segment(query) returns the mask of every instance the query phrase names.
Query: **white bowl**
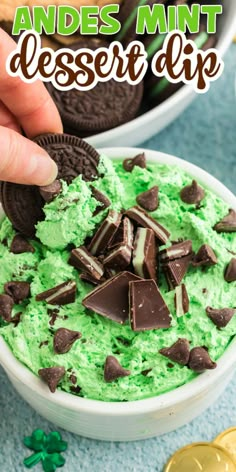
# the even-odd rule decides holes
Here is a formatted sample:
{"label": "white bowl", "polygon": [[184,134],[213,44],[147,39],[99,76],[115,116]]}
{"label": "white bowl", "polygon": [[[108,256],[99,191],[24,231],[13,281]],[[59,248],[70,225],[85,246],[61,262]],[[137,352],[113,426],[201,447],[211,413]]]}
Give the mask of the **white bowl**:
{"label": "white bowl", "polygon": [[[204,373],[188,383],[168,393],[149,399],[121,403],[117,402],[104,402],[80,398],[64,392],[58,391],[54,394],[50,393],[47,386],[18,361],[14,357],[4,340],[0,336],[0,363],[14,386],[21,396],[39,413],[53,423],[60,427],[83,436],[97,439],[126,441],[143,439],[159,435],[174,430],[190,421],[214,402],[228,384],[234,372],[236,339],[232,342],[218,363],[217,369]],[[229,208],[236,208],[236,197],[222,184],[199,167],[175,157],[154,151],[146,150],[147,160],[173,165],[177,165],[213,191],[229,204]],[[144,149],[121,148],[114,149],[99,150],[112,158],[131,157]]]}
{"label": "white bowl", "polygon": [[[169,124],[179,115],[180,115],[196,96],[191,86],[186,85],[168,99],[158,106],[138,117],[130,122],[110,130],[85,139],[95,147],[124,146],[131,146],[140,144],[154,135],[159,132]],[[232,42],[232,38],[236,33],[236,0],[224,0],[224,15],[219,18],[219,38],[217,47],[222,57]]]}

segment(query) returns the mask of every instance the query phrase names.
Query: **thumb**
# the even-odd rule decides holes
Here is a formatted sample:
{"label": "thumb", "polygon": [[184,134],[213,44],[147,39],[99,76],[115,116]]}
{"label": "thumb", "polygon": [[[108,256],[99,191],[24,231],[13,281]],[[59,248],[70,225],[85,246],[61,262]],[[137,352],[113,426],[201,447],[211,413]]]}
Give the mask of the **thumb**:
{"label": "thumb", "polygon": [[0,126],[0,140],[1,144],[0,163],[0,180],[22,184],[35,185],[41,186],[50,184],[55,180],[58,172],[56,164],[43,149],[33,142],[22,136],[13,130]]}

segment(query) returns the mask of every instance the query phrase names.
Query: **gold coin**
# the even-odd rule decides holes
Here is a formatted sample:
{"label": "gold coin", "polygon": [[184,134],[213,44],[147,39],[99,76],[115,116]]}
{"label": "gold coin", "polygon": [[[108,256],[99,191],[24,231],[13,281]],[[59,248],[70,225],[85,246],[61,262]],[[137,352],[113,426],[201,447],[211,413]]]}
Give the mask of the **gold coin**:
{"label": "gold coin", "polygon": [[233,427],[223,432],[218,436],[215,438],[214,443],[219,445],[224,448],[228,450],[234,459],[235,463],[236,461],[236,427]]}
{"label": "gold coin", "polygon": [[229,452],[217,444],[209,443],[194,443],[179,450],[172,456],[165,467],[164,472],[236,472],[236,465]]}

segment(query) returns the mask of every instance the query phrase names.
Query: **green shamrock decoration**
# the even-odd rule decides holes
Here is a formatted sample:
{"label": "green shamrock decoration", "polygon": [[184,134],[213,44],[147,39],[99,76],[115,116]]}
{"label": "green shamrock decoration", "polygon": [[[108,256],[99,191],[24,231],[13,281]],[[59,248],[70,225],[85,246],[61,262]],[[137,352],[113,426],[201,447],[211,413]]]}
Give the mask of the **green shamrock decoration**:
{"label": "green shamrock decoration", "polygon": [[65,463],[65,459],[60,453],[67,449],[67,443],[63,441],[59,432],[52,432],[47,435],[40,429],[36,429],[31,436],[24,438],[24,445],[28,448],[35,452],[30,456],[24,459],[24,465],[29,469],[33,467],[41,461],[44,472],[55,472],[58,467],[62,467]]}

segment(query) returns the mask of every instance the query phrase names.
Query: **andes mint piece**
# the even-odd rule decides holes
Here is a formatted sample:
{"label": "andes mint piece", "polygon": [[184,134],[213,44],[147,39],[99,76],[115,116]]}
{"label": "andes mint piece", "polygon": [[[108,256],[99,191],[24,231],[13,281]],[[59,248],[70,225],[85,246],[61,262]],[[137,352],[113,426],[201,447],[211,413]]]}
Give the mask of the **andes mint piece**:
{"label": "andes mint piece", "polygon": [[145,153],[141,153],[133,158],[128,158],[123,161],[123,168],[128,172],[132,172],[133,168],[136,166],[140,167],[141,168],[146,168],[146,158]]}
{"label": "andes mint piece", "polygon": [[181,284],[181,285],[176,287],[175,290],[175,297],[174,297],[176,312],[177,317],[181,317],[189,311],[189,299],[187,291],[185,284]]}
{"label": "andes mint piece", "polygon": [[103,266],[99,260],[91,255],[87,249],[83,246],[80,247],[72,250],[70,256],[69,263],[77,269],[82,270],[88,273],[92,278],[96,280],[100,280],[104,274],[104,270]]}
{"label": "andes mint piece", "polygon": [[191,185],[185,187],[181,190],[180,195],[181,199],[184,203],[191,204],[197,204],[201,202],[204,198],[205,194],[204,190],[199,186],[196,180],[193,180]]}
{"label": "andes mint piece", "polygon": [[146,228],[138,228],[135,239],[134,243],[133,260],[133,265],[135,274],[145,279],[157,279],[157,249],[155,240],[155,236],[153,230]]}
{"label": "andes mint piece", "polygon": [[121,223],[109,245],[108,244],[109,249],[112,249],[116,247],[121,245],[130,247],[131,248],[133,247],[134,229],[133,225],[129,218],[125,217],[124,217]]}
{"label": "andes mint piece", "polygon": [[29,252],[34,253],[35,251],[34,247],[22,236],[22,235],[19,234],[15,235],[12,241],[10,248],[10,252],[14,253],[15,254],[19,254]]}
{"label": "andes mint piece", "polygon": [[207,244],[203,244],[205,245],[202,245],[192,261],[192,265],[195,267],[202,266],[211,266],[217,264],[218,261],[216,256],[214,252],[211,247]]}
{"label": "andes mint piece", "polygon": [[1,294],[0,297],[0,317],[2,317],[4,321],[8,322],[11,321],[11,317],[12,309],[14,305],[14,301],[12,297],[6,294]]}
{"label": "andes mint piece", "polygon": [[148,330],[169,328],[171,324],[171,319],[169,310],[154,280],[140,280],[136,281],[131,281],[129,285],[130,321],[133,331],[141,331]]}
{"label": "andes mint piece", "polygon": [[231,320],[234,315],[236,310],[234,309],[227,308],[219,309],[215,309],[211,307],[207,307],[206,310],[207,315],[218,328],[222,328],[226,327]]}
{"label": "andes mint piece", "polygon": [[39,191],[45,202],[48,203],[54,200],[60,193],[62,189],[62,185],[60,181],[59,180],[55,180],[55,181],[48,185],[39,187]]}
{"label": "andes mint piece", "polygon": [[151,212],[156,210],[158,207],[158,192],[159,190],[157,186],[155,186],[150,189],[149,190],[142,193],[137,196],[136,200],[138,204],[139,205],[144,209]]}
{"label": "andes mint piece", "polygon": [[234,210],[230,209],[228,215],[224,217],[221,221],[216,224],[213,229],[217,232],[220,233],[236,232],[236,213]]}
{"label": "andes mint piece", "polygon": [[126,211],[126,215],[133,220],[139,225],[146,228],[152,229],[154,232],[156,237],[160,243],[165,244],[166,244],[169,238],[170,234],[166,229],[162,226],[141,208],[137,206],[135,206]]}
{"label": "andes mint piece", "polygon": [[4,290],[7,295],[11,296],[16,304],[20,303],[24,300],[30,296],[30,284],[27,282],[15,281],[11,281],[4,284]]}
{"label": "andes mint piece", "polygon": [[104,252],[115,233],[120,224],[122,215],[114,210],[110,210],[108,215],[99,228],[95,234],[88,248],[92,255],[98,255]]}
{"label": "andes mint piece", "polygon": [[170,347],[159,350],[160,354],[161,354],[174,362],[181,364],[179,365],[184,365],[184,366],[188,364],[190,356],[190,344],[188,340],[183,338],[180,338],[180,339]]}
{"label": "andes mint piece", "polygon": [[76,282],[72,280],[70,280],[37,295],[36,297],[36,301],[45,301],[50,304],[55,305],[64,305],[72,303],[75,301],[76,293]]}
{"label": "andes mint piece", "polygon": [[197,373],[201,373],[207,370],[215,369],[218,365],[216,363],[212,361],[207,351],[204,347],[194,347],[190,352],[190,356],[188,365],[190,369]]}
{"label": "andes mint piece", "polygon": [[179,285],[180,285],[189,267],[190,263],[192,259],[192,254],[189,255],[176,260],[170,261],[167,263],[163,264],[162,268],[169,286],[170,290],[172,290]]}
{"label": "andes mint piece", "polygon": [[97,189],[95,187],[91,186],[92,195],[100,204],[95,210],[93,214],[93,216],[95,216],[102,211],[109,207],[111,204],[110,200],[101,192]]}
{"label": "andes mint piece", "polygon": [[54,366],[56,367],[44,368],[39,370],[38,373],[41,378],[46,382],[49,388],[52,393],[55,393],[57,387],[61,379],[62,379],[66,372],[64,367],[58,366]]}
{"label": "andes mint piece", "polygon": [[106,268],[125,270],[130,264],[131,260],[132,251],[131,247],[123,245],[120,245],[120,246],[116,248],[112,251],[104,258],[103,263]]}
{"label": "andes mint piece", "polygon": [[127,271],[126,272],[122,272],[116,275],[95,289],[83,299],[82,304],[87,308],[105,317],[122,324],[128,319],[129,309],[128,295],[129,291],[129,281],[139,280],[139,277]]}
{"label": "andes mint piece", "polygon": [[236,281],[236,258],[232,258],[229,264],[226,269],[224,277],[227,282],[231,282]]}
{"label": "andes mint piece", "polygon": [[122,377],[128,376],[132,373],[130,371],[123,368],[115,357],[110,355],[111,356],[107,356],[105,363],[104,370],[104,380],[107,382],[112,382]]}
{"label": "andes mint piece", "polygon": [[161,261],[166,262],[172,260],[178,259],[186,256],[190,254],[192,254],[192,241],[190,240],[186,240],[178,243],[173,244],[169,247],[160,251],[159,255]]}
{"label": "andes mint piece", "polygon": [[80,279],[83,281],[84,281],[96,286],[104,282],[105,282],[106,278],[104,277],[103,277],[99,280],[94,278],[86,272],[82,272],[80,275]]}
{"label": "andes mint piece", "polygon": [[56,332],[54,336],[53,344],[54,346],[54,350],[56,354],[64,354],[68,352],[71,348],[75,341],[82,337],[80,332],[78,332],[63,328],[59,328]]}

